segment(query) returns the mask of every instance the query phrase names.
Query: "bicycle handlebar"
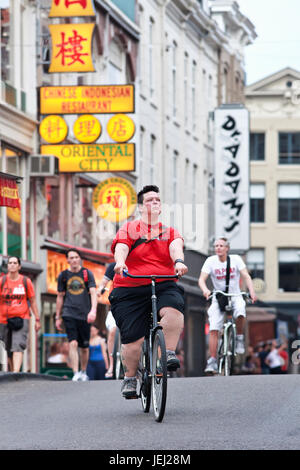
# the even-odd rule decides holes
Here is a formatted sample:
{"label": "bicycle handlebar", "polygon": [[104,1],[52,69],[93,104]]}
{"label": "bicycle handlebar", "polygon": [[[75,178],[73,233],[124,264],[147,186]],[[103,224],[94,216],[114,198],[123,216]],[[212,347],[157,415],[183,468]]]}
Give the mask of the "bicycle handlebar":
{"label": "bicycle handlebar", "polygon": [[172,279],[179,278],[178,274],[170,275],[134,275],[125,270],[123,270],[123,273],[125,277],[128,276],[128,277],[138,279],[138,278],[157,279]]}
{"label": "bicycle handlebar", "polygon": [[225,296],[227,297],[238,296],[242,295],[243,297],[247,297],[248,301],[250,298],[250,297],[249,293],[241,291],[242,292],[236,293],[227,293],[220,290],[214,290],[210,296],[209,296],[207,300],[210,300],[213,296],[215,294],[220,293]]}

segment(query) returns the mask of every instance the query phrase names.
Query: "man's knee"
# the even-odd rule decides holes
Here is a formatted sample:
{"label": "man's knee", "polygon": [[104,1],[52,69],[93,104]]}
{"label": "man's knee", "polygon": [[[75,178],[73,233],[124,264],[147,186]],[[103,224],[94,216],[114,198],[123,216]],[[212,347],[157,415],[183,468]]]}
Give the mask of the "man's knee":
{"label": "man's knee", "polygon": [[139,352],[142,344],[144,340],[144,338],[141,338],[136,341],[131,343],[122,344],[122,349],[125,353],[129,351],[132,353]]}
{"label": "man's knee", "polygon": [[78,347],[78,343],[77,340],[72,340],[71,342],[70,340],[69,346],[70,344],[70,348],[75,349],[79,348]]}

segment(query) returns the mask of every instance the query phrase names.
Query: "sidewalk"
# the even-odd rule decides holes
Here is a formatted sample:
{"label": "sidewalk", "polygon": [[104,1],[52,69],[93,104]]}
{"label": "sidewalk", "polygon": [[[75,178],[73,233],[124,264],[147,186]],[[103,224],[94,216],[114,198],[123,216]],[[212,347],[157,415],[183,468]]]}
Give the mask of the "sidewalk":
{"label": "sidewalk", "polygon": [[44,374],[31,373],[27,373],[19,372],[21,373],[1,372],[0,370],[0,382],[10,382],[22,380],[40,380],[63,381],[68,380],[62,377]]}

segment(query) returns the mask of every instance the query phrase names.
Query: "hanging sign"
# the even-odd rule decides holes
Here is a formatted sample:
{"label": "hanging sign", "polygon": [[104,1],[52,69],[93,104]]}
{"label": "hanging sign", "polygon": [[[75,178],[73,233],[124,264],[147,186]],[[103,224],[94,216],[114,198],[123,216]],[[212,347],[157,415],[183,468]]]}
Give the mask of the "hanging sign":
{"label": "hanging sign", "polygon": [[95,26],[93,23],[77,23],[75,24],[53,24],[49,25],[52,44],[52,50],[51,61],[49,69],[49,73],[64,72],[91,72],[95,71],[92,60],[92,37]]}
{"label": "hanging sign", "polygon": [[135,109],[134,96],[134,85],[126,85],[84,86],[53,86],[40,88],[40,114],[103,114],[126,113],[134,113]]}
{"label": "hanging sign", "polygon": [[101,131],[101,125],[98,119],[91,115],[81,115],[75,122],[73,126],[73,131],[76,139],[83,143],[91,143],[96,141],[100,137]]}
{"label": "hanging sign", "polygon": [[52,0],[51,11],[50,9],[49,17],[76,17],[91,16],[95,16],[95,11],[94,6],[92,0]]}
{"label": "hanging sign", "polygon": [[125,142],[131,139],[135,132],[135,125],[133,121],[129,116],[122,114],[117,114],[110,119],[107,124],[107,131],[109,135],[114,141],[119,142]]}
{"label": "hanging sign", "polygon": [[47,142],[53,144],[62,142],[67,136],[68,132],[68,127],[65,121],[61,116],[57,115],[50,115],[45,117],[40,124],[39,129],[40,136]]}
{"label": "hanging sign", "polygon": [[215,110],[215,219],[216,235],[229,238],[231,250],[240,251],[248,251],[250,244],[249,205],[249,111],[242,105],[224,105]]}
{"label": "hanging sign", "polygon": [[112,222],[117,222],[128,219],[134,212],[137,204],[137,196],[134,188],[125,178],[115,178],[113,177],[99,183],[93,192],[93,205],[97,212],[98,216]]}
{"label": "hanging sign", "polygon": [[14,208],[19,208],[20,210],[20,202],[18,190],[16,182],[14,179],[7,178],[0,176],[0,206],[4,206]]}
{"label": "hanging sign", "polygon": [[95,144],[63,145],[41,145],[40,149],[40,153],[44,155],[56,155],[59,159],[59,172],[100,172],[135,171],[135,144],[132,143],[120,144]]}

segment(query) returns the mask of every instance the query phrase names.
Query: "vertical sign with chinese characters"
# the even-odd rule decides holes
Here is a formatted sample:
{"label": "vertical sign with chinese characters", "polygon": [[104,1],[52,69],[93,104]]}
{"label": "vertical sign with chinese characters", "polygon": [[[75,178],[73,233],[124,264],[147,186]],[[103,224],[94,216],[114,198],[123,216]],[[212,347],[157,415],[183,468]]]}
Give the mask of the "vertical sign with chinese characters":
{"label": "vertical sign with chinese characters", "polygon": [[215,228],[216,236],[226,236],[230,242],[231,250],[236,251],[245,251],[249,249],[250,242],[249,205],[249,115],[248,110],[241,105],[224,105],[215,110]]}
{"label": "vertical sign with chinese characters", "polygon": [[49,15],[50,18],[54,17],[76,17],[91,16],[95,16],[95,12],[93,2],[92,0],[53,0],[51,8]]}

